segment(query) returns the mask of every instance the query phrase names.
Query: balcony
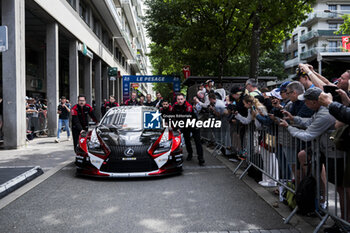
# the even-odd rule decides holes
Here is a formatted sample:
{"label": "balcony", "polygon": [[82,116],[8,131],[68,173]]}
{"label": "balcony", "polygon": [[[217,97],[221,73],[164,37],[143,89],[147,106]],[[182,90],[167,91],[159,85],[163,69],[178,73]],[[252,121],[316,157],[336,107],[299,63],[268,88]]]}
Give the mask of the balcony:
{"label": "balcony", "polygon": [[125,15],[127,19],[128,23],[130,27],[131,32],[136,38],[137,34],[137,20],[136,15],[137,15],[133,6],[131,3],[131,0],[122,0],[121,3],[123,10],[124,8]]}
{"label": "balcony", "polygon": [[[302,60],[311,58],[315,56],[317,56],[318,53],[325,53],[325,52],[329,53],[333,53],[348,52],[342,48],[338,47],[316,47],[300,54],[300,59],[302,59]],[[349,54],[350,56],[350,53]]]}
{"label": "balcony", "polygon": [[333,34],[338,30],[313,30],[300,37],[300,43],[304,43],[312,39],[317,38],[323,36],[334,37],[338,37],[343,35],[341,34]]}
{"label": "balcony", "polygon": [[300,26],[306,27],[310,26],[319,19],[337,19],[342,20],[341,15],[342,14],[350,14],[350,11],[343,10],[340,10],[336,11],[332,11],[332,13],[327,13],[323,11],[315,11],[309,14],[308,18],[303,21]]}
{"label": "balcony", "polygon": [[286,68],[290,68],[295,66],[299,64],[300,62],[301,64],[301,62],[298,57],[293,58],[295,59],[288,60],[284,62],[284,67]]}
{"label": "balcony", "polygon": [[117,10],[118,6],[120,7],[118,4],[117,6],[118,2],[119,1],[107,0],[107,3],[112,13],[113,17],[114,18],[117,25],[119,29],[119,30],[123,30],[123,26],[120,16],[118,14]]}

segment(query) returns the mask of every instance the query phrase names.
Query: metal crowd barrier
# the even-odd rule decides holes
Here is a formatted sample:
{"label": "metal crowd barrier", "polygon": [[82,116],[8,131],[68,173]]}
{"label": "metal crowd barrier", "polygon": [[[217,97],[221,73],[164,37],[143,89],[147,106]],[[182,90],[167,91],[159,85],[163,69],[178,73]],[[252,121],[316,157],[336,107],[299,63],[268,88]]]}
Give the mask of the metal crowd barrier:
{"label": "metal crowd barrier", "polygon": [[27,114],[27,120],[26,118],[27,126],[27,135],[30,134],[47,134],[47,114],[46,110],[44,110],[39,112],[37,117],[33,117],[33,114]]}
{"label": "metal crowd barrier", "polygon": [[[235,174],[245,162],[247,165],[240,177],[240,180],[244,178],[250,168],[253,167],[262,173],[262,180],[259,184],[269,187],[280,186],[280,191],[284,189],[295,195],[302,179],[306,176],[308,172],[316,179],[315,215],[320,218],[320,222],[313,232],[318,232],[325,223],[330,218],[344,228],[345,231],[350,229],[350,219],[348,211],[350,210],[350,176],[342,175],[340,171],[344,170],[344,174],[350,174],[350,162],[347,167],[348,160],[346,152],[337,151],[334,144],[330,139],[330,131],[311,141],[305,141],[292,137],[287,129],[274,124],[268,127],[265,126],[261,129],[256,129],[254,124],[243,125],[238,122],[232,124],[226,116],[219,118],[223,121],[221,129],[203,129],[201,133],[204,140],[213,141],[213,136],[216,145],[212,153],[215,156],[221,153],[222,148],[243,153],[245,156],[241,156],[241,160],[234,172]],[[291,212],[284,222],[288,223],[291,219],[298,211],[297,205]],[[348,176],[349,181],[345,180]]]}

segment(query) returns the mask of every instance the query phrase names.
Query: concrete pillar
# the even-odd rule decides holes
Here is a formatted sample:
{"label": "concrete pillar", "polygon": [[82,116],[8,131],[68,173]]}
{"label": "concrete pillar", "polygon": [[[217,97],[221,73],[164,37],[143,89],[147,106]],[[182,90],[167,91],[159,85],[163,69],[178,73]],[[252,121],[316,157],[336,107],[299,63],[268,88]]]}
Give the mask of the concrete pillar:
{"label": "concrete pillar", "polygon": [[107,67],[104,67],[102,71],[103,81],[103,99],[107,99],[108,101],[109,97],[109,80]]}
{"label": "concrete pillar", "polygon": [[59,37],[58,25],[57,23],[47,24],[46,33],[46,63],[47,85],[47,99],[48,109],[47,113],[48,123],[48,136],[56,136],[57,132],[58,118],[57,111],[56,111],[59,100],[59,51],[58,47],[59,43],[58,35]]}
{"label": "concrete pillar", "polygon": [[102,63],[100,59],[98,59],[95,63],[95,101],[96,105],[95,112],[98,119],[101,119],[101,114],[102,96],[102,87],[101,83],[102,69]]}
{"label": "concrete pillar", "polygon": [[123,100],[123,86],[122,77],[118,78],[119,85],[120,89],[119,87],[119,93],[118,91],[119,94],[118,95],[120,99],[121,103]]}
{"label": "concrete pillar", "polygon": [[69,94],[69,99],[71,103],[71,107],[78,103],[77,102],[77,98],[79,94],[79,65],[78,46],[78,42],[76,41],[71,41],[69,45],[69,90],[70,96]]}
{"label": "concrete pillar", "polygon": [[116,92],[116,96],[118,96],[117,99],[119,99],[120,93],[119,88],[120,90],[120,82],[118,77],[116,77],[116,82],[115,80],[116,84],[115,91]]}
{"label": "concrete pillar", "polygon": [[115,82],[117,81],[112,81],[112,88],[111,86],[112,91],[112,95],[115,96],[116,92],[115,94]]}
{"label": "concrete pillar", "polygon": [[2,25],[6,25],[8,28],[8,51],[2,53],[2,73],[3,103],[3,120],[4,146],[7,148],[17,148],[25,144],[26,132],[26,124],[25,101],[26,90],[25,53],[25,1],[19,0],[1,0],[2,18]]}
{"label": "concrete pillar", "polygon": [[92,105],[92,59],[91,59],[88,57],[84,57],[84,93],[86,97],[86,100],[87,104]]}

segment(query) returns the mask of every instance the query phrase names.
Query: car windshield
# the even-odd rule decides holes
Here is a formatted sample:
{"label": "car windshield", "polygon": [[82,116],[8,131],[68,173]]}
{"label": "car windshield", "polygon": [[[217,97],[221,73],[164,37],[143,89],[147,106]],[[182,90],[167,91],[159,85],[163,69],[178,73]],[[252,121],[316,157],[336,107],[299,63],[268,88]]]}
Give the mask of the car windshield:
{"label": "car windshield", "polygon": [[132,130],[141,130],[144,128],[143,115],[143,110],[145,110],[141,107],[134,107],[128,108],[118,107],[108,111],[104,117],[101,122],[101,124],[106,126],[109,127],[114,127],[119,129]]}

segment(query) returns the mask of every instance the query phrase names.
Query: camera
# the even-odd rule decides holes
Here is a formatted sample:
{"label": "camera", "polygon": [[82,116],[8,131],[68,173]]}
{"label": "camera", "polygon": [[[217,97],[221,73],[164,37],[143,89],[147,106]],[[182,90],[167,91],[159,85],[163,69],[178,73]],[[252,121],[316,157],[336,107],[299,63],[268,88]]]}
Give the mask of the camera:
{"label": "camera", "polygon": [[327,93],[331,93],[332,97],[333,97],[333,101],[335,101],[341,103],[342,101],[340,95],[335,91],[340,88],[338,88],[338,87],[330,85],[325,85],[324,87],[323,85],[324,92]]}
{"label": "camera", "polygon": [[276,109],[275,111],[274,109],[273,115],[278,118],[283,118],[284,116],[281,110],[282,109]]}
{"label": "camera", "polygon": [[227,107],[227,109],[231,111],[232,112],[236,112],[237,110],[237,106],[234,104],[229,104]]}

